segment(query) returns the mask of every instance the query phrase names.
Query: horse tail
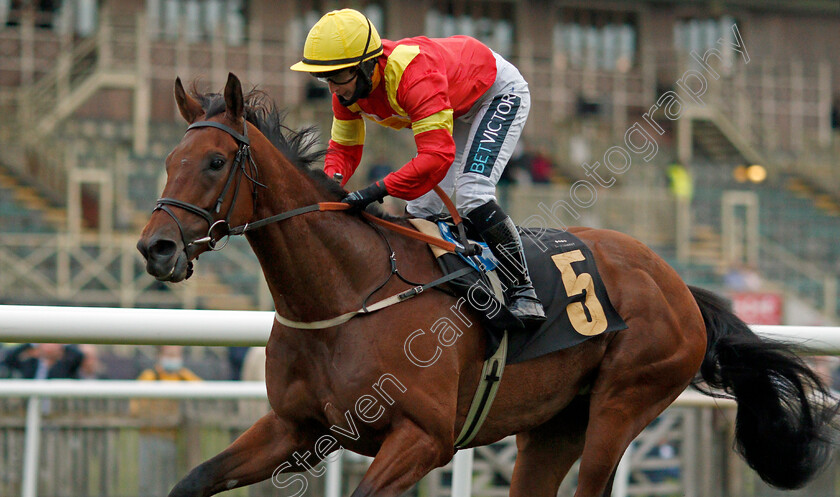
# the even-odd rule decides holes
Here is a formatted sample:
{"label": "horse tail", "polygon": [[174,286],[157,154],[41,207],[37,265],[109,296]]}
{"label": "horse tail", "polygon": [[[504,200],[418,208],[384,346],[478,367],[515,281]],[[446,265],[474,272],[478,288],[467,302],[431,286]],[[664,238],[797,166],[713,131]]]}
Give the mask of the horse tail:
{"label": "horse tail", "polygon": [[[735,449],[760,476],[767,483],[783,489],[801,488],[829,463],[833,443],[834,419],[839,409],[821,380],[795,353],[791,345],[763,339],[751,331],[748,326],[733,313],[724,299],[706,290],[689,287],[700,309],[707,331],[707,350],[699,372],[705,385],[696,377],[692,385],[706,395],[733,398],[737,401]],[[713,388],[726,394],[714,393]]]}

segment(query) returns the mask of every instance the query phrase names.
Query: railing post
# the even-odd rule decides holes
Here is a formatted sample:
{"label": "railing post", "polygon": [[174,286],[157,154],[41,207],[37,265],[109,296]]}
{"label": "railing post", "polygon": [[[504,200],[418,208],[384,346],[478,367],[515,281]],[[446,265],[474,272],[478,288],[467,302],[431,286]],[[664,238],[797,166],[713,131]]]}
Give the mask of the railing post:
{"label": "railing post", "polygon": [[339,449],[338,453],[327,458],[327,469],[326,480],[325,497],[341,497],[341,493],[342,461],[343,449]]}
{"label": "railing post", "polygon": [[471,487],[474,453],[474,449],[469,449],[459,450],[455,455],[453,461],[452,488],[452,495],[460,497],[469,497],[471,494]]}
{"label": "railing post", "polygon": [[633,444],[631,443],[625,451],[617,467],[612,492],[610,497],[627,497],[631,473],[630,469],[633,450]]}
{"label": "railing post", "polygon": [[[705,482],[714,482],[713,467],[714,458],[713,460],[714,431],[713,414],[711,409],[707,407],[699,407],[699,430],[697,430],[698,440],[697,448],[699,459],[695,464],[695,469],[698,473],[696,481]],[[714,497],[718,489],[710,485],[703,485],[699,489],[699,497]],[[715,485],[719,487],[719,483],[715,482]],[[685,466],[681,470],[685,471]]]}
{"label": "railing post", "polygon": [[40,447],[41,411],[41,406],[40,397],[33,396],[28,399],[25,432],[25,439],[23,469],[23,473],[21,489],[21,497],[37,497],[37,492],[38,474]]}
{"label": "railing post", "polygon": [[682,454],[680,471],[682,491],[684,497],[697,497],[698,493],[698,488],[701,484],[698,473],[700,468],[698,461],[698,446],[697,442],[698,432],[698,409],[687,409],[682,411],[682,420],[683,424],[682,428],[683,436]]}

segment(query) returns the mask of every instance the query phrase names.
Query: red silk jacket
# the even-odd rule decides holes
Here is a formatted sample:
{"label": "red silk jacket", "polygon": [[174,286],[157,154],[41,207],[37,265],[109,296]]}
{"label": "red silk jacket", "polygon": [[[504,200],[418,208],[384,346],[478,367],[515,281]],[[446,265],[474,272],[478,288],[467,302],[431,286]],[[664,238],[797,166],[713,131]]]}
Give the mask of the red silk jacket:
{"label": "red silk jacket", "polygon": [[496,79],[496,61],[490,49],[475,39],[463,35],[440,39],[417,37],[396,41],[382,40],[384,51],[372,78],[373,88],[369,96],[347,107],[340,104],[336,95],[331,99],[334,116],[325,167],[326,174],[331,177],[335,173],[342,173],[345,183],[355,171],[361,159],[365,135],[364,117],[384,126],[399,129],[410,127],[414,134],[417,151],[416,157],[396,171],[386,176],[384,180],[388,194],[407,200],[412,200],[428,192],[444,178],[455,157],[455,144],[452,136],[453,120],[469,111],[478,98],[486,92]]}

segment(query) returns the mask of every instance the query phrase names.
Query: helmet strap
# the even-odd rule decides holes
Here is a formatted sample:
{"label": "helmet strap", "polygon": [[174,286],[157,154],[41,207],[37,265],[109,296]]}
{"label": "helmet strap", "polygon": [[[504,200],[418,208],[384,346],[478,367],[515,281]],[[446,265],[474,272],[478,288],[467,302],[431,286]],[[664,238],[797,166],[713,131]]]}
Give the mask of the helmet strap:
{"label": "helmet strap", "polygon": [[356,69],[357,73],[356,84],[354,92],[349,99],[345,99],[337,94],[338,101],[344,106],[348,107],[356,102],[360,99],[367,98],[372,90],[372,76],[378,57],[374,57],[359,64]]}

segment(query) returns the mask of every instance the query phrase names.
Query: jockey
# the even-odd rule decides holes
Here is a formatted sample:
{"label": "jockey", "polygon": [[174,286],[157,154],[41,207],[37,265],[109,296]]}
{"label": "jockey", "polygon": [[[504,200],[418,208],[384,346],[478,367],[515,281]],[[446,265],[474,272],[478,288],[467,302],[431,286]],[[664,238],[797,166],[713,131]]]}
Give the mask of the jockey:
{"label": "jockey", "polygon": [[515,225],[496,202],[495,187],[522,132],[530,107],[529,86],[514,66],[477,40],[464,36],[435,39],[416,37],[393,41],[381,39],[376,29],[364,15],[352,8],[328,12],[311,29],[305,41],[303,59],[290,68],[296,71],[307,72],[327,83],[332,94],[333,122],[324,171],[328,176],[347,181],[360,163],[365,136],[364,118],[393,129],[412,128],[418,154],[397,171],[363,189],[348,194],[342,201],[360,209],[389,195],[408,200],[407,213],[416,217],[429,217],[443,212],[443,203],[431,189],[438,184],[449,196],[456,192],[457,210],[467,217],[499,261],[511,312],[527,325],[537,324],[545,319],[544,310],[534,290],[526,265],[520,236]]}

